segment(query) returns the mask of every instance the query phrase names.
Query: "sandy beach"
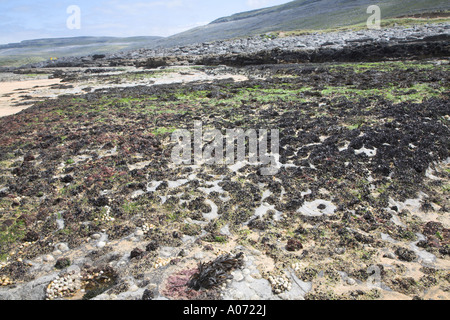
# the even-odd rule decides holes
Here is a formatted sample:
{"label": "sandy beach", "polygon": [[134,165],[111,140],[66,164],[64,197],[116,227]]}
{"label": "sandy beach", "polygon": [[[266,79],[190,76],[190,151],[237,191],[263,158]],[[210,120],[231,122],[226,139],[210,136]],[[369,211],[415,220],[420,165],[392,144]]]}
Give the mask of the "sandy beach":
{"label": "sandy beach", "polygon": [[[32,101],[44,98],[54,98],[62,94],[82,94],[86,88],[90,91],[102,89],[134,87],[139,85],[148,86],[178,83],[187,83],[199,81],[211,82],[215,80],[226,79],[232,78],[235,81],[243,81],[248,80],[248,77],[241,75],[226,73],[218,75],[207,74],[206,72],[192,68],[180,67],[175,67],[168,70],[154,70],[155,74],[142,75],[143,69],[129,68],[125,71],[116,72],[110,74],[111,78],[115,76],[122,79],[116,83],[112,83],[109,78],[99,77],[95,75],[85,76],[85,69],[74,68],[77,73],[82,75],[79,79],[72,81],[68,87],[60,86],[62,79],[38,79],[18,81],[10,81],[0,82],[0,117],[15,114],[33,105]],[[131,78],[127,79],[124,74],[128,74]],[[131,70],[133,73],[126,73]]]}
{"label": "sandy beach", "polygon": [[24,105],[15,105],[27,100],[34,98],[41,98],[47,96],[49,92],[50,86],[59,84],[61,80],[59,79],[40,79],[36,80],[19,81],[7,82],[0,82],[0,117],[3,117],[15,114],[33,105],[32,104]]}

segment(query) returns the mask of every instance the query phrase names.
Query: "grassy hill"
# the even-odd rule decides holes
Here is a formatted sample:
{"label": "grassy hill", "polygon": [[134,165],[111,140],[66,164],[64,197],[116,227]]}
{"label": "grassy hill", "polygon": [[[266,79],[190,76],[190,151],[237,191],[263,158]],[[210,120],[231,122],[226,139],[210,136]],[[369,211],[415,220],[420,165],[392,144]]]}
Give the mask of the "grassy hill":
{"label": "grassy hill", "polygon": [[17,43],[8,44],[4,45],[0,45],[0,66],[20,66],[29,63],[47,60],[51,57],[84,56],[94,54],[101,54],[115,52],[123,50],[135,49],[147,46],[160,37],[133,37],[125,38],[103,37],[74,37],[72,38],[60,38],[44,39],[28,40]]}
{"label": "grassy hill", "polygon": [[382,0],[375,2],[371,0],[297,0],[286,4],[237,14],[231,16],[218,19],[205,26],[199,27],[156,42],[164,46],[179,45],[198,42],[211,41],[260,34],[276,31],[309,30],[320,30],[360,24],[366,22],[370,15],[366,12],[369,5],[377,4],[382,10],[382,20],[400,16],[411,15],[424,12],[446,10],[450,9],[450,3],[445,0]]}

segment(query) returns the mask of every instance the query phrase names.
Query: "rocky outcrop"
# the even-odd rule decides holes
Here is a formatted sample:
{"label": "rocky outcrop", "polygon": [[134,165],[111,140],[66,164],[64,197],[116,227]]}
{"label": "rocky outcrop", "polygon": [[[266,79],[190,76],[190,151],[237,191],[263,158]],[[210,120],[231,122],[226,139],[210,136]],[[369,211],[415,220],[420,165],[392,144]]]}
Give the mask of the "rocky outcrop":
{"label": "rocky outcrop", "polygon": [[378,61],[386,58],[393,59],[405,58],[410,59],[449,56],[450,23],[441,24],[416,26],[407,28],[403,27],[380,30],[345,31],[325,33],[313,33],[299,36],[279,37],[256,36],[238,39],[209,42],[169,48],[162,48],[140,49],[131,51],[99,56],[75,57],[62,58],[58,60],[38,63],[25,66],[34,68],[57,67],[86,67],[95,68],[102,67],[133,66],[148,68],[155,68],[176,65],[194,64],[240,66],[285,63]]}

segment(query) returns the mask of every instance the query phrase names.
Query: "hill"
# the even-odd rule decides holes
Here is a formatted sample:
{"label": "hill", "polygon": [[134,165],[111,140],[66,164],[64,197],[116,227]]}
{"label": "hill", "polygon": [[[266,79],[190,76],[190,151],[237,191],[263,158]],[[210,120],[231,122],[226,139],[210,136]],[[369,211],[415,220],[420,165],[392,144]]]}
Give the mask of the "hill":
{"label": "hill", "polygon": [[46,39],[26,40],[19,43],[13,43],[4,45],[0,45],[0,66],[19,66],[28,63],[43,61],[52,57],[83,56],[95,54],[101,54],[117,52],[123,50],[128,50],[135,49],[147,46],[161,37],[132,37],[126,38],[104,37],[73,37],[71,38],[56,38]]}
{"label": "hill", "polygon": [[[218,19],[207,25],[195,28],[155,42],[156,45],[167,46],[181,45],[255,35],[276,31],[308,30],[312,29],[318,30],[345,26],[363,23],[369,18],[367,11],[368,6],[373,5],[375,1],[367,0],[297,0],[286,4],[237,14],[231,16]],[[382,10],[382,19],[433,11],[446,10],[450,9],[450,4],[445,0],[408,0],[404,1],[382,0],[376,3]]]}

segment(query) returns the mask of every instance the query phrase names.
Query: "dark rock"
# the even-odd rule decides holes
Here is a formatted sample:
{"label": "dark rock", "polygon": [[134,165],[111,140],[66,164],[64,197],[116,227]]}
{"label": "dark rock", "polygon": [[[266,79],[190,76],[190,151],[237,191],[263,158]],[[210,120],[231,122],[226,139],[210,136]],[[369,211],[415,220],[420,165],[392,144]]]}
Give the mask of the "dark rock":
{"label": "dark rock", "polygon": [[439,251],[440,254],[449,256],[450,254],[450,247],[449,245],[445,245],[447,246],[442,247]]}
{"label": "dark rock", "polygon": [[417,255],[411,250],[403,248],[398,248],[395,252],[399,259],[403,261],[411,262],[417,259]]}
{"label": "dark rock", "polygon": [[146,247],[146,251],[150,252],[158,250],[159,246],[158,242],[154,241],[150,242]]}
{"label": "dark rock", "polygon": [[293,251],[297,251],[303,249],[303,245],[302,244],[299,240],[295,239],[289,239],[286,246],[286,250],[293,252]]}
{"label": "dark rock", "polygon": [[130,254],[130,259],[132,259],[140,257],[143,255],[144,251],[138,248],[136,248],[132,250]]}
{"label": "dark rock", "polygon": [[439,41],[450,41],[450,35],[448,34],[439,34],[441,35],[428,36],[423,38],[423,40],[428,42]]}
{"label": "dark rock", "polygon": [[109,205],[109,200],[106,196],[102,196],[96,199],[92,200],[93,205],[97,207],[104,207],[108,205]]}
{"label": "dark rock", "polygon": [[146,62],[140,65],[146,68],[152,69],[164,66],[167,66],[168,64],[167,60],[164,58],[149,58]]}
{"label": "dark rock", "polygon": [[39,240],[39,234],[32,230],[27,232],[23,240],[26,242],[34,242]]}
{"label": "dark rock", "polygon": [[154,295],[153,291],[152,291],[148,289],[146,289],[143,294],[142,299],[143,300],[153,300],[155,295]]}
{"label": "dark rock", "polygon": [[31,153],[27,153],[24,157],[24,162],[28,162],[36,160],[35,159],[34,155]]}
{"label": "dark rock", "polygon": [[374,241],[373,237],[369,236],[366,236],[360,233],[355,233],[354,235],[356,240],[361,243],[368,244],[373,243]]}
{"label": "dark rock", "polygon": [[267,229],[269,225],[268,221],[267,221],[260,217],[258,217],[253,219],[249,222],[248,226],[250,229],[265,230]]}
{"label": "dark rock", "polygon": [[70,266],[71,264],[71,262],[69,258],[59,258],[55,264],[55,268],[61,270],[66,268]]}
{"label": "dark rock", "polygon": [[179,232],[175,231],[172,233],[173,238],[177,239],[180,238],[181,238],[181,234]]}
{"label": "dark rock", "polygon": [[66,183],[71,183],[74,179],[71,175],[67,175],[61,178],[61,182]]}

